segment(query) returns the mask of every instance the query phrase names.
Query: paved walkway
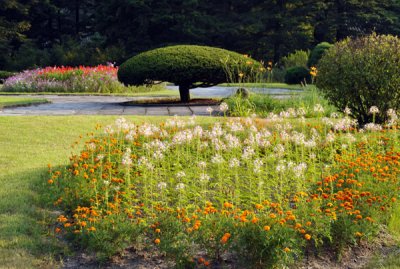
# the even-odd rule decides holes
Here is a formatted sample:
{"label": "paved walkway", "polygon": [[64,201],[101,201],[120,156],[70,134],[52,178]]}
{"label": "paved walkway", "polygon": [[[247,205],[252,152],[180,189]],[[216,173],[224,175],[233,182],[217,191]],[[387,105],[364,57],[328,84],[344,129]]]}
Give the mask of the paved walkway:
{"label": "paved walkway", "polygon": [[[23,107],[9,108],[0,109],[0,116],[27,115],[166,115],[164,116],[172,115],[203,115],[205,116],[210,114],[206,111],[208,106],[131,106],[124,105],[124,102],[132,101],[139,98],[135,97],[101,96],[64,96],[50,95],[32,96],[24,95],[24,97],[31,97],[44,98],[51,102],[47,104],[35,105]],[[217,107],[212,108],[217,109]]]}

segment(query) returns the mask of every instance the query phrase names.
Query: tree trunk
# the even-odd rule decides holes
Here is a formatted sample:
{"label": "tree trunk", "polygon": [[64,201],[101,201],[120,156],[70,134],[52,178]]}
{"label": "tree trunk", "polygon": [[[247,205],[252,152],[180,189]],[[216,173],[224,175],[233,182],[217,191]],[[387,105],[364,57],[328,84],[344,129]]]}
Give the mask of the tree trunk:
{"label": "tree trunk", "polygon": [[190,100],[190,94],[189,90],[190,90],[188,85],[179,85],[179,87],[180,99],[182,103],[189,102]]}

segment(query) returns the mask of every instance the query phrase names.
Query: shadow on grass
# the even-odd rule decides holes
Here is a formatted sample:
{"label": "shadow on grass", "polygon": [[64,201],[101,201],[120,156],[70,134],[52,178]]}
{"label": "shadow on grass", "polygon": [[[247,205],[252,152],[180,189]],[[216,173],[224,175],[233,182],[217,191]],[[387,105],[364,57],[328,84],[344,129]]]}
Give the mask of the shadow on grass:
{"label": "shadow on grass", "polygon": [[6,268],[55,268],[57,260],[64,254],[68,252],[68,248],[60,241],[56,239],[52,226],[57,216],[57,212],[52,211],[54,209],[49,198],[49,193],[47,185],[47,179],[48,175],[47,168],[41,169],[34,169],[15,174],[4,176],[0,176],[0,182],[6,182],[9,178],[13,179],[6,183],[7,189],[1,188],[0,193],[0,265]]}

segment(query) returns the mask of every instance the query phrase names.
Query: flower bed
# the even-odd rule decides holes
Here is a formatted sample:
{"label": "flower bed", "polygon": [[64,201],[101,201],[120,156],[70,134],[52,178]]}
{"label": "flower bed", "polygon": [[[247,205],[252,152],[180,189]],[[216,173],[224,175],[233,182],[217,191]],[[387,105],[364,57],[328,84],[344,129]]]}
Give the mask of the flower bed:
{"label": "flower bed", "polygon": [[354,122],[348,118],[320,120],[311,124],[275,116],[265,120],[247,118],[239,119],[223,119],[208,127],[197,125],[195,119],[172,118],[158,125],[146,123],[136,125],[119,118],[113,126],[107,126],[101,135],[92,136],[86,141],[84,150],[78,155],[70,156],[71,164],[64,170],[52,171],[48,182],[51,197],[55,198],[55,205],[66,212],[58,217],[56,232],[73,238],[77,244],[90,248],[108,257],[132,245],[151,249],[157,248],[175,261],[177,267],[191,266],[200,268],[214,263],[219,264],[225,255],[237,253],[238,262],[247,268],[285,266],[300,260],[306,249],[327,246],[338,253],[344,247],[372,237],[379,231],[379,225],[386,223],[399,195],[398,177],[400,161],[399,135],[395,124],[384,126],[371,125],[360,131],[354,128]]}
{"label": "flower bed", "polygon": [[2,91],[13,92],[57,92],[61,93],[65,92],[90,93],[110,93],[151,91],[160,88],[140,87],[126,87],[118,81],[117,76],[118,68],[111,65],[100,65],[93,67],[80,66],[78,67],[49,67],[24,71],[6,79],[3,86]]}

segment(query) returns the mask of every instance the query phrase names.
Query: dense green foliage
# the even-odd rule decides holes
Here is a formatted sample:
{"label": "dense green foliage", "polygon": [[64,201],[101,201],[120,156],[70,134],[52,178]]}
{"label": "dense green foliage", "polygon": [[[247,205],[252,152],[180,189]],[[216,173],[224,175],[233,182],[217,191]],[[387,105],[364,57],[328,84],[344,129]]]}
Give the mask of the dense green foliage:
{"label": "dense green foliage", "polygon": [[[387,118],[386,113],[388,109],[400,109],[400,39],[396,37],[388,35],[379,35],[373,34],[369,36],[355,39],[347,39],[338,43],[323,56],[319,64],[319,73],[317,79],[317,85],[329,101],[337,107],[342,110],[346,107],[350,108],[354,117],[357,118],[360,124],[364,124],[373,120],[381,122]],[[380,113],[370,113],[371,106],[378,106]]]}
{"label": "dense green foliage", "polygon": [[308,67],[317,66],[317,65],[319,61],[327,50],[333,46],[333,45],[327,42],[323,42],[319,44],[311,51],[311,52],[307,63]]}
{"label": "dense green foliage", "polygon": [[285,79],[285,83],[290,84],[298,84],[306,82],[309,83],[311,80],[311,76],[308,69],[306,67],[300,66],[297,66],[289,68],[286,70]]}
{"label": "dense green foliage", "polygon": [[77,1],[55,0],[40,1],[26,0],[2,0],[0,6],[0,70],[20,70],[32,67],[54,65],[95,65],[109,61],[119,64],[128,57],[149,49],[178,44],[194,44],[214,46],[248,54],[259,60],[278,62],[280,58],[296,50],[306,50],[323,41],[333,43],[346,37],[364,35],[374,30],[382,34],[400,34],[400,2],[396,0],[369,0],[329,1],[315,0],[298,1],[294,0],[277,1],[223,0],[219,1],[147,0],[121,0],[103,1],[85,0]]}
{"label": "dense green foliage", "polygon": [[181,94],[182,101],[189,101],[183,94],[188,93],[191,88],[200,87],[207,87],[225,82],[236,82],[235,78],[239,77],[239,72],[244,77],[251,76],[253,68],[260,68],[261,64],[251,59],[235,52],[229,51],[222,49],[204,46],[186,45],[180,45],[156,49],[139,54],[133,57],[122,64],[118,71],[118,79],[126,84],[135,85],[150,84],[155,81],[162,81],[171,82],[179,86]]}
{"label": "dense green foliage", "polygon": [[0,69],[0,84],[3,83],[4,80],[14,75],[16,73],[7,71],[1,71]]}
{"label": "dense green foliage", "polygon": [[296,50],[296,51],[282,58],[282,63],[286,69],[287,68],[299,66],[308,67],[307,64],[309,59],[310,51]]}

